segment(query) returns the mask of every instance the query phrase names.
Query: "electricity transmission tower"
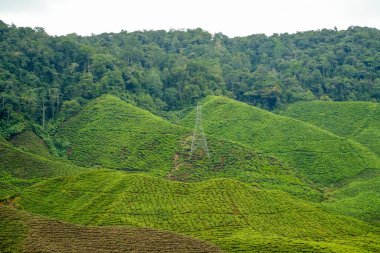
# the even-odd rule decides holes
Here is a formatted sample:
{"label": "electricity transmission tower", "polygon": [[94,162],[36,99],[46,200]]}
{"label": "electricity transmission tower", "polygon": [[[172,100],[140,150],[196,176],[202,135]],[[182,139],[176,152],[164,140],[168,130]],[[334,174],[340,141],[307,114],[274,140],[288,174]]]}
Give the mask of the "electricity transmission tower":
{"label": "electricity transmission tower", "polygon": [[206,154],[209,159],[210,157],[210,156],[204,131],[202,124],[201,105],[202,104],[198,103],[196,109],[196,119],[194,131],[192,140],[190,158],[191,159],[194,153],[198,148],[202,148]]}

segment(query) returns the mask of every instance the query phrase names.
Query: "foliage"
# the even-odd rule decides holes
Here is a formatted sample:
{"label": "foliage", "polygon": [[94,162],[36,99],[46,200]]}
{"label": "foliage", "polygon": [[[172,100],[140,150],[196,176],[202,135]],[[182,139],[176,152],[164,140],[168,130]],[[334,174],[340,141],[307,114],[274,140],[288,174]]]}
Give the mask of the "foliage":
{"label": "foliage", "polygon": [[[367,168],[380,168],[380,159],[372,152],[363,146],[353,141],[338,136],[309,124],[286,117],[276,115],[272,113],[231,99],[220,97],[209,97],[203,101],[202,111],[203,117],[203,124],[205,131],[211,135],[238,142],[245,144],[267,154],[280,158],[296,168],[301,170],[305,175],[318,184],[326,186],[345,178],[349,178],[361,172]],[[191,111],[181,122],[182,125],[188,126],[192,126],[195,112]]]}
{"label": "foliage", "polygon": [[17,214],[17,212],[10,211],[9,209],[2,206],[0,201],[0,239],[1,237],[0,244],[0,252],[6,252],[13,253],[22,252],[23,247],[22,246],[23,242],[27,235],[27,227],[22,217]]}
{"label": "foliage", "polygon": [[66,175],[75,173],[80,172],[82,168],[68,163],[65,161],[55,158],[46,158],[26,152],[14,147],[9,143],[5,141],[0,140],[0,152],[1,154],[0,171],[8,173],[14,177],[26,179],[31,178],[39,178],[50,177],[60,175]]}
{"label": "foliage", "polygon": [[84,37],[73,34],[57,37],[50,36],[41,28],[24,28],[6,24],[0,21],[0,114],[2,127],[6,122],[14,125],[26,119],[35,121],[44,126],[48,120],[54,121],[62,109],[67,116],[76,113],[82,103],[78,100],[89,100],[107,93],[112,94],[127,100],[131,99],[140,106],[163,115],[169,110],[176,110],[195,104],[199,99],[211,94],[228,96],[252,104],[270,109],[275,109],[296,101],[306,101],[318,99],[347,100],[380,100],[379,70],[380,66],[380,33],[377,29],[357,27],[351,27],[343,31],[330,30],[326,29],[292,34],[275,34],[269,37],[261,34],[244,37],[230,38],[222,34],[211,34],[201,29],[158,31],[146,31],[111,33],[106,33]]}
{"label": "foliage", "polygon": [[283,113],[288,116],[307,122],[332,132],[340,136],[354,140],[364,145],[379,156],[380,156],[380,103],[364,102],[330,102],[315,101],[311,102],[291,104]]}
{"label": "foliage", "polygon": [[188,252],[222,252],[217,247],[209,243],[189,237],[170,232],[144,228],[110,227],[86,227],[44,218],[9,208],[0,208],[0,235],[2,239],[0,242],[0,248],[1,252],[86,252],[106,252],[112,249],[112,252]]}
{"label": "foliage", "polygon": [[[297,103],[289,106],[283,113],[291,117],[305,121],[330,131],[336,134],[356,141],[362,144],[379,156],[380,152],[380,106],[378,103],[364,102],[330,102],[315,101],[304,103]],[[364,170],[363,172],[351,179],[338,182],[337,187],[328,193],[328,198],[327,202],[323,203],[324,207],[344,214],[348,214],[373,223],[379,223],[378,217],[380,217],[379,188],[380,190],[379,170]]]}
{"label": "foliage", "polygon": [[[142,175],[109,170],[92,170],[75,176],[60,177],[41,182],[25,190],[19,203],[25,210],[76,223],[91,225],[124,225],[136,227],[148,227],[178,232],[193,236],[197,238],[210,241],[228,251],[238,251],[244,248],[250,248],[259,251],[268,250],[268,247],[282,251],[286,249],[292,251],[299,249],[308,249],[312,251],[332,252],[378,250],[378,236],[373,228],[360,221],[324,211],[312,204],[300,200],[280,191],[259,190],[248,185],[231,179],[218,179],[197,183],[189,183],[175,182]],[[268,237],[273,239],[268,246]]]}
{"label": "foliage", "polygon": [[321,203],[321,206],[339,213],[353,216],[371,223],[374,224],[380,225],[380,170],[367,170],[353,178],[340,183],[339,188],[337,188],[328,193],[328,197],[327,201]]}
{"label": "foliage", "polygon": [[[172,231],[212,242],[227,251],[263,252],[267,251],[356,252],[380,251],[378,230],[357,218],[379,226],[379,137],[379,107],[377,103],[321,102],[312,100],[335,101],[365,100],[375,102],[380,100],[380,31],[372,28],[351,27],[344,31],[326,29],[293,34],[256,35],[232,38],[219,34],[211,34],[201,29],[107,33],[84,37],[73,34],[57,37],[50,36],[41,28],[20,28],[0,22],[0,251],[72,251],[62,244],[68,241],[79,251],[95,245],[99,249],[116,240],[130,240],[141,242],[136,248],[122,248],[122,251],[139,251],[151,237],[160,241],[163,245],[178,244],[183,252],[187,242],[195,247],[209,248],[203,242],[171,233],[144,229],[148,227]],[[203,115],[211,156],[209,160],[200,149],[189,159],[194,113],[189,109],[205,97]],[[20,207],[44,215],[86,225],[113,225],[109,228],[86,227],[36,217],[11,209]],[[285,113],[300,120],[277,115],[248,105],[278,110],[298,101],[313,101],[289,106]],[[104,167],[121,170],[85,169],[50,154],[67,158],[74,163],[87,167]],[[326,202],[312,204],[304,200],[321,201],[320,185],[325,187]],[[184,126],[175,125],[140,108],[168,118]],[[210,95],[220,95],[247,103],[240,102]],[[131,230],[119,225],[138,227]]]}
{"label": "foliage", "polygon": [[320,194],[307,183],[301,173],[296,173],[295,170],[273,158],[256,152],[248,147],[239,144],[210,137],[208,140],[212,159],[208,159],[200,150],[191,161],[189,157],[192,138],[192,131],[172,124],[146,111],[129,104],[113,96],[107,95],[93,101],[74,117],[63,123],[57,134],[59,138],[65,138],[71,143],[68,158],[79,165],[89,167],[107,167],[132,172],[143,172],[173,180],[188,181],[197,181],[222,177],[233,178],[262,187],[281,189],[303,198],[319,199]]}
{"label": "foliage", "polygon": [[49,157],[52,155],[51,154],[48,147],[45,142],[36,135],[33,131],[29,130],[26,130],[21,133],[12,137],[10,141],[12,145],[13,145],[27,152],[28,152],[44,157]]}

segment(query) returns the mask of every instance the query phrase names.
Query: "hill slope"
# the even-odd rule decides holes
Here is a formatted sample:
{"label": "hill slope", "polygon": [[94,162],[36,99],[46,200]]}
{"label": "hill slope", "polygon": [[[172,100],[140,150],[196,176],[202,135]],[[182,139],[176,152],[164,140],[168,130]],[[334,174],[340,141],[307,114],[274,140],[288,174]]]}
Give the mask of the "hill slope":
{"label": "hill slope", "polygon": [[5,207],[0,207],[0,251],[3,252],[190,252],[223,252],[215,246],[205,242],[189,237],[165,231],[160,231],[152,229],[144,229],[120,227],[88,227],[80,226],[40,217]]}
{"label": "hill slope", "polygon": [[[290,105],[284,113],[285,115],[308,122],[312,124],[332,132],[340,136],[354,140],[362,144],[374,152],[380,157],[380,106],[378,103],[364,102],[339,102],[311,101],[313,102],[298,103]],[[323,206],[330,209],[341,213],[348,214],[379,225],[380,209],[380,170],[366,170],[351,180],[345,180],[337,184],[338,189],[332,191],[327,202],[323,203]]]}
{"label": "hill slope", "polygon": [[21,133],[12,137],[9,142],[16,147],[17,147],[27,152],[32,153],[36,155],[49,158],[51,154],[48,147],[45,142],[32,131],[30,130],[26,130]]}
{"label": "hill slope", "polygon": [[23,188],[27,187],[45,179],[46,178],[64,175],[74,175],[83,171],[83,168],[77,166],[53,157],[46,158],[38,156],[34,154],[26,152],[13,146],[8,142],[3,139],[0,139],[0,201],[4,201],[6,202],[11,201],[19,195]]}
{"label": "hill slope", "polygon": [[150,227],[183,233],[213,242],[228,251],[250,250],[262,251],[266,249],[295,251],[306,249],[317,252],[348,252],[379,249],[376,245],[379,239],[374,230],[366,224],[353,219],[326,212],[306,202],[296,199],[285,193],[278,191],[257,190],[243,183],[228,179],[220,179],[197,183],[185,183],[168,181],[152,177],[109,170],[92,170],[76,176],[57,178],[35,185],[24,191],[18,204],[25,210],[76,223],[91,225],[125,225],[137,227]]}
{"label": "hill slope", "polygon": [[[351,177],[369,168],[380,168],[380,160],[375,154],[361,145],[353,141],[338,136],[309,124],[286,117],[276,115],[267,111],[256,108],[252,106],[223,97],[210,97],[204,101],[202,109],[203,119],[203,125],[206,132],[210,134],[243,143],[256,149],[275,156],[302,170],[313,181],[323,185],[328,185],[343,179]],[[185,126],[192,127],[195,116],[193,111],[186,116],[180,123]]]}
{"label": "hill slope", "polygon": [[196,181],[222,177],[233,178],[262,187],[274,189],[281,189],[305,198],[317,198],[321,194],[309,186],[295,170],[273,158],[256,152],[249,147],[229,141],[220,140],[216,138],[208,138],[211,155],[211,160],[201,152],[196,153],[193,160],[189,159],[192,135],[190,130],[172,124],[146,111],[129,104],[115,97],[107,95],[93,101],[78,114],[62,124],[58,134],[59,138],[66,138],[71,144],[71,148],[68,153],[70,159],[80,165],[91,166],[98,166],[117,169],[132,172],[143,172],[153,175],[180,181]]}
{"label": "hill slope", "polygon": [[346,182],[340,182],[339,187],[328,194],[328,199],[320,204],[321,206],[339,213],[352,216],[369,222],[379,226],[380,224],[380,170],[368,170]]}
{"label": "hill slope", "polygon": [[364,145],[380,156],[380,103],[362,102],[339,102],[313,101],[311,102],[291,104],[284,113],[286,115],[312,124],[332,132],[340,136],[352,139]]}
{"label": "hill slope", "polygon": [[185,134],[184,130],[146,111],[124,102],[118,98],[107,95],[93,101],[80,113],[62,124],[58,136],[69,140],[72,145],[69,155],[70,159],[82,165],[89,166],[102,166],[110,168],[115,168],[133,171],[156,170],[157,173],[161,173],[162,168],[167,171],[172,167],[173,157],[179,141],[178,137]]}
{"label": "hill slope", "polygon": [[83,169],[79,167],[58,159],[52,158],[54,157],[48,158],[42,157],[22,150],[18,148],[16,148],[6,141],[0,139],[0,172],[9,174],[13,176],[13,177],[26,179],[33,178],[38,178],[51,177],[61,175],[67,175],[75,173]]}

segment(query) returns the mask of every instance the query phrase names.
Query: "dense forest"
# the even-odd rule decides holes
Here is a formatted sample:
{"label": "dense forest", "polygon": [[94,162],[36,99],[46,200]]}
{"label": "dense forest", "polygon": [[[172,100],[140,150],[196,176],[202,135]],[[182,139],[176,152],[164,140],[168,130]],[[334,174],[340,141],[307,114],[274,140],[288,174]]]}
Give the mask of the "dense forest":
{"label": "dense forest", "polygon": [[45,128],[57,119],[75,114],[87,101],[105,94],[112,94],[126,101],[161,115],[166,115],[195,104],[197,100],[211,94],[226,96],[270,110],[278,109],[297,101],[325,100],[344,101],[380,101],[380,30],[360,27],[351,27],[343,31],[325,29],[316,31],[301,32],[294,34],[276,34],[269,36],[261,34],[244,37],[230,38],[220,33],[212,34],[201,29],[160,31],[146,31],[111,33],[106,33],[84,37],[74,34],[63,36],[50,36],[41,28],[24,28],[6,24],[0,21],[0,109],[2,134],[7,136],[20,131],[25,127],[25,122],[34,122]]}

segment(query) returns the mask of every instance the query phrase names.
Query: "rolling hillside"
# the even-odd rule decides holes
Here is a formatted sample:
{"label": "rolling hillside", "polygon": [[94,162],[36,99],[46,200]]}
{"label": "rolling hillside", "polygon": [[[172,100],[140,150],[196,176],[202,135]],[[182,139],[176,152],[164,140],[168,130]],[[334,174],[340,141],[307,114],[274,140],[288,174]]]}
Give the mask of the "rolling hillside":
{"label": "rolling hillside", "polygon": [[[206,132],[211,135],[242,143],[263,152],[279,158],[287,162],[291,165],[299,169],[312,180],[318,184],[327,186],[340,180],[354,176],[367,169],[376,168],[380,168],[380,160],[375,154],[365,147],[354,141],[346,139],[314,126],[291,118],[276,115],[267,111],[239,102],[227,98],[214,96],[204,100],[202,109],[203,117],[203,125]],[[193,111],[186,116],[180,123],[182,126],[192,127],[195,116]]]}
{"label": "rolling hillside", "polygon": [[[0,201],[7,202],[11,202],[20,195],[22,189],[38,182],[42,181],[46,178],[54,177],[64,175],[74,175],[83,171],[85,169],[72,164],[71,164],[66,161],[52,157],[46,158],[27,152],[15,147],[3,139],[0,139]],[[24,142],[28,140],[20,140],[20,142]],[[35,151],[39,150],[37,147]]]}
{"label": "rolling hillside", "polygon": [[135,173],[144,172],[148,174],[179,181],[197,181],[223,177],[234,178],[261,187],[273,189],[281,189],[301,197],[311,199],[319,199],[320,193],[314,189],[304,180],[304,176],[285,164],[272,157],[258,153],[251,148],[241,144],[212,137],[208,138],[211,155],[210,160],[202,152],[198,152],[192,160],[189,159],[192,136],[192,131],[172,124],[146,111],[129,104],[115,97],[107,95],[93,101],[78,114],[62,124],[57,135],[60,138],[66,139],[71,143],[71,147],[68,151],[69,159],[79,165],[91,167],[106,167]]}
{"label": "rolling hillside", "polygon": [[301,103],[297,103],[290,105],[284,113],[286,115],[312,124],[332,132],[340,136],[354,140],[362,144],[380,156],[380,103],[362,102],[339,102],[311,101],[313,102]]}
{"label": "rolling hillside", "polygon": [[367,221],[380,227],[380,170],[368,170],[355,177],[345,182],[344,181],[339,183],[339,187],[328,193],[328,199],[320,204],[322,206],[338,213],[352,216]]}
{"label": "rolling hillside", "polygon": [[[364,102],[337,102],[314,101],[310,102],[291,104],[283,114],[312,124],[332,132],[338,135],[355,141],[362,144],[375,153],[380,157],[380,106],[378,103]],[[328,194],[328,200],[322,204],[322,206],[340,213],[351,215],[375,224],[379,224],[380,210],[380,170],[364,170],[363,172],[349,180],[344,180],[335,186],[339,187]]]}
{"label": "rolling hillside", "polygon": [[40,138],[31,130],[26,130],[21,133],[12,137],[9,142],[16,147],[20,148],[24,151],[35,154],[36,155],[44,157],[51,158],[51,154],[48,147],[44,141]]}
{"label": "rolling hillside", "polygon": [[229,179],[219,179],[196,183],[186,183],[169,181],[148,176],[109,170],[92,170],[79,175],[55,178],[35,185],[24,191],[18,203],[25,210],[54,218],[85,225],[121,225],[156,228],[186,234],[204,240],[211,241],[225,250],[234,252],[242,250],[259,251],[292,251],[307,250],[315,252],[362,252],[366,250],[379,251],[379,236],[374,229],[360,221],[324,211],[317,207],[280,191],[259,190],[241,182]]}
{"label": "rolling hillside", "polygon": [[146,111],[124,102],[118,98],[107,95],[93,101],[77,115],[62,124],[58,136],[66,139],[70,141],[72,145],[68,153],[69,158],[81,165],[88,166],[115,168],[131,171],[138,171],[151,170],[160,173],[164,173],[171,169],[173,162],[173,158],[179,142],[178,136],[185,135],[186,131]]}
{"label": "rolling hillside", "polygon": [[209,243],[185,236],[166,231],[162,231],[151,229],[119,227],[88,227],[71,224],[41,217],[6,207],[0,207],[0,252],[84,252],[174,252],[214,252],[222,252],[219,248]]}
{"label": "rolling hillside", "polygon": [[[380,101],[380,29],[352,26],[346,30],[330,29],[269,35],[262,34],[231,38],[221,33],[210,33],[202,29],[114,32],[88,36],[73,34],[53,36],[42,27],[19,27],[0,22],[0,253],[78,252],[82,253],[149,252],[177,253],[222,252],[263,252],[380,253],[380,103],[347,101]],[[194,108],[198,102],[202,102],[202,118],[210,154],[199,148],[190,155],[196,112]],[[55,8],[51,2],[32,6],[32,0],[22,6],[14,1],[1,1],[1,13],[33,14],[36,6],[49,16]],[[86,6],[94,18],[99,7],[96,3]],[[133,7],[119,9],[129,15]],[[318,99],[329,99],[342,102],[311,101]],[[83,20],[89,21],[89,16],[81,13]],[[60,3],[61,12],[67,5]],[[104,9],[101,14],[113,13]],[[107,20],[99,19],[105,25]]]}
{"label": "rolling hillside", "polygon": [[[50,156],[32,132],[25,132],[11,139],[12,144],[0,139],[0,235],[3,239],[0,243],[0,249],[31,252],[48,251],[64,252],[94,250],[98,252],[152,251],[165,252],[287,252],[380,252],[380,235],[378,229],[379,205],[379,158],[363,145],[301,121],[277,115],[227,98],[211,97],[203,102],[204,125],[211,155],[211,160],[202,152],[198,152],[189,160],[189,153],[195,114],[190,112],[181,122],[182,126],[176,125],[110,95],[106,95],[92,101],[80,112],[61,124],[56,136],[71,143],[67,153],[70,162]],[[314,183],[324,186],[335,186],[324,193],[327,200],[321,203],[311,203],[305,200],[321,201],[322,195]],[[358,219],[370,222],[374,227]]]}
{"label": "rolling hillside", "polygon": [[61,175],[67,175],[75,173],[83,169],[75,165],[69,163],[63,160],[51,157],[52,158],[47,158],[36,155],[22,150],[13,146],[9,142],[0,139],[0,171],[2,174],[6,173],[16,178],[28,179],[33,178],[43,178],[56,176]]}

